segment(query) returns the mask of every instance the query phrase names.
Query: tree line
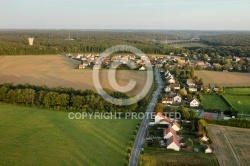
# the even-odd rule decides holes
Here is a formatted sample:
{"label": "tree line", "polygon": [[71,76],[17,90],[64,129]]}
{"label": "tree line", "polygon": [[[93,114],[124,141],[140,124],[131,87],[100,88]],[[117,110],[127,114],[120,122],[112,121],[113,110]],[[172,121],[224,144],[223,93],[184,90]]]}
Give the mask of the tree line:
{"label": "tree line", "polygon": [[[115,105],[109,102],[104,99],[98,94],[91,90],[75,90],[72,88],[64,88],[60,87],[54,88],[50,88],[46,86],[38,86],[26,84],[22,85],[15,85],[11,83],[0,84],[0,102],[8,103],[17,105],[30,106],[40,108],[56,110],[64,111],[77,112],[134,112],[132,111],[142,112],[145,110],[146,104],[146,99],[143,99],[139,102],[129,106],[121,106]],[[130,97],[119,92],[108,91],[107,93],[113,97],[121,99],[126,99]]]}

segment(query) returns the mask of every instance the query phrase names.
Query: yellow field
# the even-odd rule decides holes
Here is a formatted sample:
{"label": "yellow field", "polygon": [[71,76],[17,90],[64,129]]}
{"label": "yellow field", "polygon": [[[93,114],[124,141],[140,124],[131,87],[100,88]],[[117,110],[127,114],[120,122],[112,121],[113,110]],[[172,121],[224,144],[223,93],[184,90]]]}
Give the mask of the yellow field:
{"label": "yellow field", "polygon": [[228,86],[249,86],[250,84],[250,73],[246,73],[230,72],[224,72],[206,71],[195,71],[195,75],[202,79],[205,84],[217,85]]}
{"label": "yellow field", "polygon": [[209,125],[209,132],[212,138],[213,144],[212,144],[215,149],[214,153],[216,156],[221,166],[232,166],[241,165],[246,166],[250,165],[250,141],[249,143],[250,135],[250,131],[249,129],[245,129],[232,127],[221,126],[215,125]]}
{"label": "yellow field", "polygon": [[[88,69],[83,70],[75,69],[80,63],[79,61],[56,55],[46,56],[40,56],[0,56],[0,83],[8,83],[13,82],[16,84],[22,84],[27,83],[35,85],[46,85],[50,87],[56,87],[60,86],[65,87],[72,87],[75,89],[90,89],[95,90],[93,83],[92,74],[92,70]],[[136,87],[127,94],[131,95],[136,94],[141,91],[145,84],[147,77],[146,71],[140,71],[118,70],[116,73],[116,80],[120,86],[125,86],[130,82],[128,81],[132,79],[137,82]],[[100,75],[101,83],[103,87],[109,89],[113,89],[109,83],[108,78],[108,70],[101,70]]]}

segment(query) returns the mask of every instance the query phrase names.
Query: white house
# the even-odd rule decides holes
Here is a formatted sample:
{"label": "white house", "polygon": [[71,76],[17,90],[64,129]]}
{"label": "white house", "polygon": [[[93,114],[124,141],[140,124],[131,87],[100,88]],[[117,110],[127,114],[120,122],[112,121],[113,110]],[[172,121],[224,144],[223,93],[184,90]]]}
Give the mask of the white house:
{"label": "white house", "polygon": [[181,96],[178,95],[173,98],[173,99],[175,103],[181,103],[182,99]]}
{"label": "white house", "polygon": [[212,153],[212,148],[208,145],[206,145],[205,149],[205,153]]}
{"label": "white house", "polygon": [[181,128],[180,127],[180,123],[179,125],[177,121],[175,121],[172,123],[172,127],[175,131],[179,131]]}
{"label": "white house", "polygon": [[208,138],[204,135],[203,136],[201,139],[201,140],[206,142],[207,141],[210,139]]}
{"label": "white house", "polygon": [[165,89],[165,92],[170,92],[171,90],[171,89],[168,85]]}
{"label": "white house", "polygon": [[171,83],[171,88],[173,88],[175,90],[179,90],[180,88],[180,84],[176,83],[172,84]]}
{"label": "white house", "polygon": [[175,83],[175,79],[174,78],[170,78],[168,81],[168,83],[173,84],[171,83]]}
{"label": "white house", "polygon": [[139,69],[141,71],[145,71],[147,69],[143,66]]}
{"label": "white house", "polygon": [[174,135],[168,139],[167,142],[167,149],[172,149],[176,151],[179,151],[180,150],[180,146],[179,141],[176,135]]}
{"label": "white house", "polygon": [[190,93],[191,92],[196,92],[197,91],[197,87],[193,85],[190,85],[188,89]]}
{"label": "white house", "polygon": [[187,82],[186,82],[188,86],[195,86],[196,85],[194,80],[192,79],[187,79]]}
{"label": "white house", "polygon": [[165,98],[163,99],[162,100],[162,104],[173,104],[173,98]]}
{"label": "white house", "polygon": [[155,124],[170,124],[171,122],[171,120],[167,117],[163,115],[161,114],[163,113],[157,113],[157,115],[155,117]]}
{"label": "white house", "polygon": [[193,99],[190,103],[190,107],[198,107],[200,103],[199,102],[197,99]]}
{"label": "white house", "polygon": [[166,127],[163,131],[163,135],[164,139],[168,139],[174,135],[176,135],[176,131],[173,129],[171,124],[170,123],[167,129]]}

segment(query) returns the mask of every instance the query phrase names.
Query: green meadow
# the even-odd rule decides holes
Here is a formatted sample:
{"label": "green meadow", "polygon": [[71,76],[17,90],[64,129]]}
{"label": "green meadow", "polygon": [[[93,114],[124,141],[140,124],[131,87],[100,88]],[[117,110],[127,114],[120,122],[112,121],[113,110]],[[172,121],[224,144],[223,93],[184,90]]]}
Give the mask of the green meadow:
{"label": "green meadow", "polygon": [[131,139],[131,136],[139,120],[117,119],[110,120],[100,119],[92,119],[70,120],[67,112],[54,111],[31,108],[0,104],[0,153],[0,165],[124,165],[127,152],[127,148]]}

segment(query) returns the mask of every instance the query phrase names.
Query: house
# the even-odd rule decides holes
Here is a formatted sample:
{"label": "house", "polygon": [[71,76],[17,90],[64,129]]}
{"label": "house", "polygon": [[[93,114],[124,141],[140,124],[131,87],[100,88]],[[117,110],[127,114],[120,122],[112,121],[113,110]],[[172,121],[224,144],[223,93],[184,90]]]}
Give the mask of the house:
{"label": "house", "polygon": [[176,83],[172,84],[169,86],[175,90],[179,90],[180,88],[180,84]]}
{"label": "house", "polygon": [[171,90],[170,86],[168,86],[165,88],[165,92],[170,92]]}
{"label": "house", "polygon": [[197,99],[193,99],[190,103],[190,107],[197,107],[201,104],[200,103]]}
{"label": "house", "polygon": [[176,96],[178,94],[174,91],[170,91],[168,95],[169,98],[172,98]]}
{"label": "house", "polygon": [[171,83],[175,83],[175,79],[174,78],[170,78],[168,81],[168,83],[173,84]]}
{"label": "house", "polygon": [[163,115],[161,114],[163,113],[158,112],[155,117],[155,123],[158,124],[170,124],[171,122],[171,120],[167,117]]}
{"label": "house", "polygon": [[173,104],[173,98],[165,98],[163,99],[162,100],[162,104]]}
{"label": "house", "polygon": [[176,131],[173,129],[171,124],[170,123],[167,129],[166,127],[163,131],[163,135],[164,139],[168,139],[172,137],[174,135],[175,136],[176,135]]}
{"label": "house", "polygon": [[206,142],[210,139],[208,138],[207,138],[204,134],[203,137],[201,139],[202,141]]}
{"label": "house", "polygon": [[201,84],[200,89],[202,92],[206,87],[208,93],[210,90],[209,86],[203,85],[202,86]]}
{"label": "house", "polygon": [[187,79],[187,82],[186,82],[188,86],[195,86],[196,85],[194,80],[192,79]]}
{"label": "house", "polygon": [[181,96],[178,95],[174,97],[173,100],[175,103],[181,103],[182,99]]}
{"label": "house", "polygon": [[180,128],[180,123],[179,125],[177,121],[175,121],[170,124],[172,124],[172,128],[176,131],[178,131],[182,128]]}
{"label": "house", "polygon": [[85,69],[85,66],[82,64],[80,64],[78,68],[81,69]]}
{"label": "house", "polygon": [[212,153],[212,148],[208,145],[206,145],[205,148],[205,153]]}
{"label": "house", "polygon": [[189,92],[196,92],[197,91],[197,87],[194,85],[190,85],[188,88]]}
{"label": "house", "polygon": [[139,69],[141,71],[145,71],[147,69],[143,66]]}
{"label": "house", "polygon": [[180,144],[178,139],[176,135],[174,135],[170,137],[167,141],[167,149],[172,149],[176,151],[179,151],[180,149]]}

